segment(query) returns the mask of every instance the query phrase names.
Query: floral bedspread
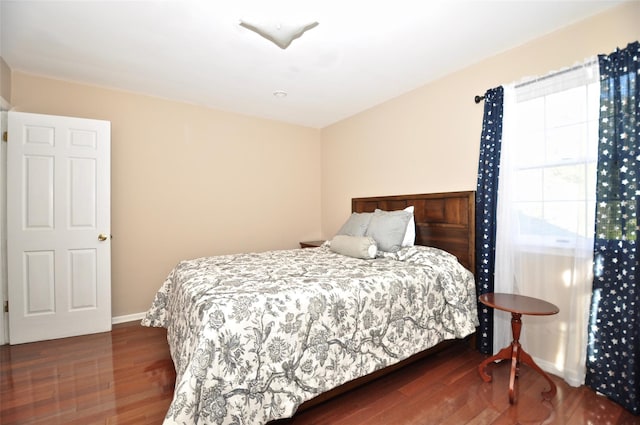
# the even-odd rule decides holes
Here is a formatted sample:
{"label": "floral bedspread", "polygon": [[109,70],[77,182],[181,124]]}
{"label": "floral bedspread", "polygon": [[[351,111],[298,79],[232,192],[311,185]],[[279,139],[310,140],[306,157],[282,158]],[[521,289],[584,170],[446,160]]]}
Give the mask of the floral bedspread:
{"label": "floral bedspread", "polygon": [[397,362],[447,339],[462,338],[474,332],[477,325],[476,293],[473,275],[459,264],[454,256],[438,249],[418,246],[404,248],[393,254],[385,254],[373,260],[361,260],[334,253],[325,245],[319,248],[290,250],[200,258],[181,262],[173,269],[158,292],[142,325],[167,327],[171,354],[176,370],[175,392],[164,424],[217,424],[254,425],[292,416],[301,403],[346,382]]}

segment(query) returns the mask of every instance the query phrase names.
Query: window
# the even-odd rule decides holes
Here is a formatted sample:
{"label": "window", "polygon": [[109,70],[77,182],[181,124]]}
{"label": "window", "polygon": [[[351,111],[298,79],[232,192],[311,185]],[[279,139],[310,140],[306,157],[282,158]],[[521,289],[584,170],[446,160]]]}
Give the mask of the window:
{"label": "window", "polygon": [[569,244],[573,246],[578,238],[590,237],[593,233],[598,131],[599,97],[599,84],[595,81],[575,87],[562,88],[558,91],[545,90],[536,97],[530,87],[516,88],[517,101],[515,105],[516,123],[513,132],[513,149],[511,160],[514,196],[512,205],[517,211],[518,234],[519,244],[533,246],[561,247]]}
{"label": "window", "polygon": [[[595,224],[595,204],[600,92],[597,61],[590,60],[586,64],[551,74],[528,83],[505,87],[503,119],[503,134],[500,163],[497,216],[495,281],[495,291],[521,294],[548,300],[558,306],[560,311],[553,321],[546,321],[542,318],[527,318],[528,324],[523,330],[521,341],[532,349],[531,354],[542,368],[563,378],[574,386],[584,382],[584,360],[586,356],[586,335],[593,270],[593,236]],[[511,317],[494,314],[494,349],[507,345]]]}

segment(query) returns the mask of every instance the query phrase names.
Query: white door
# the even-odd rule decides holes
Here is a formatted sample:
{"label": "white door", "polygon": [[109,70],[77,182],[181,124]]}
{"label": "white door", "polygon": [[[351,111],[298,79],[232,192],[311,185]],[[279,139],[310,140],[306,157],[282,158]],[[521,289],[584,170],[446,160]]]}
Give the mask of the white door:
{"label": "white door", "polygon": [[7,235],[9,310],[9,342],[13,344],[107,331],[111,330],[110,206],[110,122],[103,121],[15,112],[9,112],[7,160]]}

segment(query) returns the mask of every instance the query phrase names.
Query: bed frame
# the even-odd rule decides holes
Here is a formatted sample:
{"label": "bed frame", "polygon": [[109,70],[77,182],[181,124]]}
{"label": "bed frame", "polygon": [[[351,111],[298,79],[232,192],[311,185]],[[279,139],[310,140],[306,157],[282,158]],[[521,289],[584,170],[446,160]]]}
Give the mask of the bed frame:
{"label": "bed frame", "polygon": [[[413,205],[416,225],[416,245],[431,246],[445,250],[457,256],[460,263],[475,274],[475,191],[470,191],[458,192],[355,198],[352,199],[352,212],[372,212],[377,208],[389,211],[401,209]],[[301,405],[297,412],[307,409],[345,392],[385,375],[426,356],[439,351],[451,345],[452,341],[444,341],[434,347],[372,374],[356,379],[325,393],[319,395]],[[474,345],[473,340],[469,344]],[[472,340],[473,336],[467,338]]]}
{"label": "bed frame", "polygon": [[428,194],[352,198],[352,212],[372,212],[377,208],[389,211],[402,209],[414,205],[414,216],[416,224],[416,245],[431,246],[445,250],[457,256],[461,264],[475,274],[475,191],[466,191],[464,192],[455,192]]}

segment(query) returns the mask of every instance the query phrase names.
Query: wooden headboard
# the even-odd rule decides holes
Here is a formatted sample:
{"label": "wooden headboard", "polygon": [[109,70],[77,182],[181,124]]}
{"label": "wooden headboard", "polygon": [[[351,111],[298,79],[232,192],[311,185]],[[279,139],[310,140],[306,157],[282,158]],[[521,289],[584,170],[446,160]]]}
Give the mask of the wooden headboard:
{"label": "wooden headboard", "polygon": [[470,191],[458,192],[388,196],[357,198],[352,198],[352,212],[372,212],[377,208],[388,211],[402,209],[413,204],[416,226],[416,244],[436,247],[447,251],[457,256],[461,264],[475,274],[475,191]]}

